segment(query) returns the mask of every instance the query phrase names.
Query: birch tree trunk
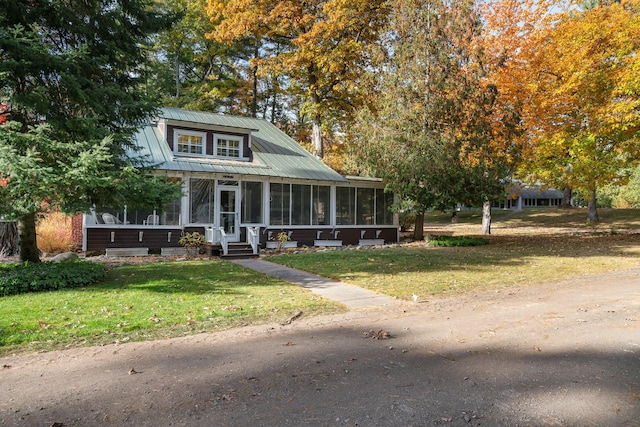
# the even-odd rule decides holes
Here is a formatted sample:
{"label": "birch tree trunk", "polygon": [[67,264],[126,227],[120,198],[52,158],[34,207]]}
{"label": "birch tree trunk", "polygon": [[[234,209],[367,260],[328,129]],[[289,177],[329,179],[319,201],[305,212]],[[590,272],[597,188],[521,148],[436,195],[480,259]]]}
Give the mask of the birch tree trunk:
{"label": "birch tree trunk", "polygon": [[321,159],[323,158],[323,147],[322,140],[320,123],[316,120],[314,120],[312,126],[312,131],[311,138],[313,146],[314,151],[314,155]]}
{"label": "birch tree trunk", "polygon": [[482,215],[482,233],[485,235],[491,235],[491,201],[485,200],[483,204]]}

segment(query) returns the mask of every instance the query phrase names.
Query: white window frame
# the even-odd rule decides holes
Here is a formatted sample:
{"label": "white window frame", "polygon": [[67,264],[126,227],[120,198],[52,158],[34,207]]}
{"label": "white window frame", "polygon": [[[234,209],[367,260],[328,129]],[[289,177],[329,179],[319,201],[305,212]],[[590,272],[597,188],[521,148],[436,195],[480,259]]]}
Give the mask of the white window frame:
{"label": "white window frame", "polygon": [[[244,159],[244,155],[243,151],[244,145],[244,138],[240,136],[224,134],[214,134],[213,156],[218,158],[235,159]],[[218,145],[219,140],[234,141],[238,142],[238,156],[220,155],[218,153],[219,143]],[[229,146],[226,146],[226,153],[228,154],[229,150]]]}
{"label": "white window frame", "polygon": [[[201,132],[189,130],[179,129],[174,129],[174,153],[178,156],[187,156],[202,157],[206,156],[207,136],[206,132]],[[178,146],[179,148],[179,137],[183,135],[191,137],[193,136],[202,138],[202,153],[180,152]],[[189,147],[191,147],[191,142],[189,142]]]}

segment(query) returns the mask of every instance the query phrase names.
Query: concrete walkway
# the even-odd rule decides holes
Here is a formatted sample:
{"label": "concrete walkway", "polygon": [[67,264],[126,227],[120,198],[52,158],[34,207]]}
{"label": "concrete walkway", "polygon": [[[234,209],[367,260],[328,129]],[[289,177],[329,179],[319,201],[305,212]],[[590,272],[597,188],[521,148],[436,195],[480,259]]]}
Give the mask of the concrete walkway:
{"label": "concrete walkway", "polygon": [[245,267],[262,273],[303,287],[323,297],[337,301],[352,309],[389,305],[396,304],[396,300],[390,297],[372,292],[365,289],[305,272],[295,269],[259,259],[241,259],[232,261]]}

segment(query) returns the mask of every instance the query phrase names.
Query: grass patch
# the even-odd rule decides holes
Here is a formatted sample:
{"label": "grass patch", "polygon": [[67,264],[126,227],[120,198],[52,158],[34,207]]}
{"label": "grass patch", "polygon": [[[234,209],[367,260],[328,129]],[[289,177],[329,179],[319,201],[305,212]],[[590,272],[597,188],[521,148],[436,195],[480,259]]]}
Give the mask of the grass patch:
{"label": "grass patch", "polygon": [[[599,223],[593,224],[587,222],[587,210],[582,208],[561,209],[557,208],[537,208],[518,211],[492,209],[492,219],[493,227],[503,229],[528,228],[532,227],[553,229],[560,228],[569,228],[595,230],[620,229],[640,229],[640,209],[623,209],[599,208],[598,212],[600,219]],[[481,225],[482,219],[482,211],[477,209],[459,211],[456,216],[459,225]],[[451,213],[430,212],[425,215],[425,225],[446,225],[451,224]]]}
{"label": "grass patch", "polygon": [[82,288],[0,297],[0,354],[29,351],[59,349],[67,347],[158,339],[226,329],[239,326],[285,320],[299,310],[309,315],[344,311],[344,306],[320,298],[301,288],[224,261],[199,261],[195,262],[167,262],[122,266],[108,271],[106,280],[98,284]]}
{"label": "grass patch", "polygon": [[[640,210],[599,209],[601,222],[594,226],[586,226],[586,209],[539,209],[520,212],[493,225],[494,234],[487,237],[491,244],[485,246],[465,247],[432,247],[422,242],[404,245],[398,248],[308,253],[273,257],[273,261],[389,295],[408,300],[413,293],[423,298],[436,295],[546,283],[556,283],[562,280],[638,267],[640,256]],[[480,234],[480,213],[471,211],[464,211],[459,214],[459,224],[451,224],[449,216],[439,227],[432,216],[441,214],[428,214],[426,233],[445,233],[451,236]]]}

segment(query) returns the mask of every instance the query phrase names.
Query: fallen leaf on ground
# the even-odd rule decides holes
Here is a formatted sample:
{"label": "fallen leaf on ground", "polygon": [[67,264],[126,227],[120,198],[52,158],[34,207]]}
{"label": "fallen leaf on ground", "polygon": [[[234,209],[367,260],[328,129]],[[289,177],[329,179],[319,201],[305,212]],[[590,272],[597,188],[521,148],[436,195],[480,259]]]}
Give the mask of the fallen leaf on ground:
{"label": "fallen leaf on ground", "polygon": [[371,331],[363,333],[365,338],[383,339],[387,339],[391,338],[391,337],[390,333],[382,330],[376,331],[371,330]]}
{"label": "fallen leaf on ground", "polygon": [[293,321],[300,317],[303,313],[302,311],[298,311],[293,315],[288,318],[288,319],[281,323],[282,326],[289,324]]}

